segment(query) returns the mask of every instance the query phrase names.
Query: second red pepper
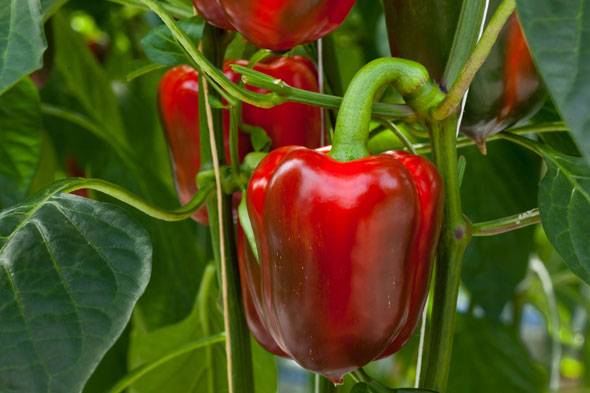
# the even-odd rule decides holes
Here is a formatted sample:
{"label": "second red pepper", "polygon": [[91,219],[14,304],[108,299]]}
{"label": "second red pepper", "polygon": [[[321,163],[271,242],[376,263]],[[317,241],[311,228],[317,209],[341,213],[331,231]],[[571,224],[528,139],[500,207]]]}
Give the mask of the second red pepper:
{"label": "second red pepper", "polygon": [[[170,148],[174,166],[174,173],[180,201],[185,205],[197,191],[195,178],[200,169],[200,154],[198,96],[198,72],[187,66],[180,66],[169,71],[162,79],[160,84],[159,99],[160,113]],[[321,109],[301,104],[287,103],[270,109],[262,109],[243,104],[242,113],[242,120],[244,124],[263,128],[271,139],[273,148],[294,144],[312,147],[319,147],[321,143]],[[283,80],[292,86],[311,91],[319,91],[318,79],[316,67],[309,59],[299,56],[291,57],[272,57],[256,65],[253,69]],[[239,150],[241,159],[252,149],[248,135],[240,131]],[[227,111],[224,115],[224,128],[226,155],[229,159],[229,116]],[[230,69],[229,65],[236,63],[246,65],[246,61],[228,62],[225,68],[226,77],[234,82],[238,82],[240,77]],[[203,223],[208,223],[206,208],[202,208],[193,215],[196,221]]]}

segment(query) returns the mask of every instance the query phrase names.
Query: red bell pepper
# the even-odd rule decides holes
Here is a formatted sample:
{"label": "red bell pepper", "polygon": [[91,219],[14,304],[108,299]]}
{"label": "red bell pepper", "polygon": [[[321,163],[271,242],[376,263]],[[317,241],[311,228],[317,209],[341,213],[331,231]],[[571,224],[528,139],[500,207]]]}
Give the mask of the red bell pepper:
{"label": "red bell pepper", "polygon": [[312,42],[328,34],[339,26],[344,20],[354,5],[355,0],[310,0],[306,1],[298,0],[193,0],[196,8],[204,18],[214,25],[227,29],[237,30],[258,47],[281,51],[290,49],[295,46]]}
{"label": "red bell pepper", "polygon": [[437,102],[442,94],[428,77],[413,79],[425,70],[414,63],[396,59],[384,59],[370,64],[355,78],[343,102],[337,124],[334,149],[328,154],[326,149],[311,150],[303,147],[289,146],[271,152],[255,170],[247,191],[247,206],[257,246],[260,264],[241,261],[242,285],[250,290],[246,295],[254,306],[248,310],[249,323],[256,337],[271,353],[283,352],[304,367],[338,382],[345,373],[398,350],[412,334],[424,306],[432,263],[441,225],[443,190],[442,179],[433,165],[423,158],[405,153],[389,153],[368,157],[367,145],[371,107],[378,90],[389,82],[396,83],[400,92],[418,113],[428,113],[427,106]]}
{"label": "red bell pepper", "polygon": [[[198,97],[198,72],[188,66],[180,66],[169,71],[160,82],[159,101],[161,117],[170,148],[174,166],[174,173],[180,201],[185,204],[193,197],[197,190],[195,178],[200,169],[200,151]],[[271,139],[273,148],[293,144],[315,147],[321,146],[321,116],[320,109],[301,104],[288,103],[269,109],[262,109],[243,104],[242,119],[244,124],[263,128]],[[298,56],[291,57],[272,57],[255,66],[255,70],[283,80],[295,87],[313,91],[319,91],[317,71],[315,66],[309,59]],[[240,160],[252,149],[248,135],[240,131],[239,144]],[[229,160],[229,114],[224,112],[224,127],[226,156]],[[245,61],[226,62],[225,75],[234,82],[238,82],[240,77],[230,69],[229,65],[235,63],[246,65]],[[194,219],[202,223],[208,223],[206,207],[195,212]]]}

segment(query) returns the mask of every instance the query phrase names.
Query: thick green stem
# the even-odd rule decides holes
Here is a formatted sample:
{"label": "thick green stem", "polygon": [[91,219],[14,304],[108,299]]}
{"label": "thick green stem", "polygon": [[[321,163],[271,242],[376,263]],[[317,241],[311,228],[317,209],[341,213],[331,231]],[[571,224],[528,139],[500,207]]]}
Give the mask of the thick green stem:
{"label": "thick green stem", "polygon": [[459,74],[457,80],[452,87],[447,97],[433,113],[434,118],[440,120],[448,118],[451,114],[455,113],[462,101],[464,96],[476,75],[478,71],[487,59],[501,32],[504,26],[515,9],[515,0],[503,0],[490,21],[483,34],[481,39]]}
{"label": "thick green stem", "polygon": [[[209,99],[208,85],[204,77],[200,77],[199,100],[200,125],[201,133],[201,165],[203,169],[213,168],[216,180],[216,198],[212,198],[208,205],[211,234],[214,253],[220,275],[226,335],[226,350],[229,393],[249,393],[254,392],[254,383],[249,333],[243,311],[233,225],[232,195],[224,195],[222,190],[220,165],[224,163],[223,123],[220,110],[214,110],[208,105]],[[207,24],[204,32],[202,43],[204,55],[218,66],[222,66],[225,49],[222,37],[224,32]]]}
{"label": "thick green stem", "polygon": [[372,61],[362,68],[352,81],[343,100],[337,121],[331,157],[339,161],[349,161],[359,159],[369,155],[368,146],[368,140],[372,115],[372,106],[379,92],[388,85],[393,85],[406,101],[411,108],[419,115],[427,118],[430,114],[430,110],[444,99],[444,95],[436,84],[432,82],[426,69],[419,64],[408,60],[393,58],[383,58]]}
{"label": "thick green stem", "polygon": [[541,222],[541,216],[538,209],[534,209],[529,211],[515,215],[494,220],[473,224],[473,237],[486,237],[495,236],[510,232],[530,226],[540,224]]}
{"label": "thick green stem", "polygon": [[461,270],[464,251],[471,238],[471,229],[469,223],[465,220],[462,212],[459,179],[458,162],[456,146],[456,135],[457,117],[453,116],[442,123],[435,122],[431,124],[433,147],[433,153],[436,164],[445,181],[445,218],[438,249],[437,265],[435,270],[432,309],[425,344],[423,350],[423,363],[420,380],[420,387],[434,390],[441,393],[445,393],[446,389],[451,360],[455,325],[457,300],[461,278]]}

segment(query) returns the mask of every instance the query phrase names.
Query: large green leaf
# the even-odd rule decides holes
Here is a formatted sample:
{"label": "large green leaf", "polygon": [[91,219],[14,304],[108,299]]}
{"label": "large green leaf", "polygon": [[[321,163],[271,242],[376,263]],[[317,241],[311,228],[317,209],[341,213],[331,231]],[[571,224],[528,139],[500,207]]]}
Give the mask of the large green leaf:
{"label": "large green leaf", "polygon": [[539,365],[535,364],[524,345],[516,333],[515,329],[487,319],[479,319],[469,316],[460,316],[457,323],[448,391],[454,393],[538,393],[545,390],[546,378]]}
{"label": "large green leaf", "polygon": [[146,231],[130,220],[124,212],[114,206],[70,195],[53,195],[49,193],[0,213],[0,322],[0,391],[14,393],[70,393],[79,392],[107,350],[111,347],[126,325],[136,302],[145,289],[150,276],[151,244]]}
{"label": "large green leaf", "polygon": [[42,67],[42,55],[46,48],[46,41],[42,27],[42,15],[39,0],[0,0],[0,94],[16,83],[24,76]]}
{"label": "large green leaf", "polygon": [[590,50],[587,44],[590,40],[590,0],[517,0],[519,15],[530,47],[540,72],[561,114],[572,130],[574,136],[586,159],[590,159],[590,113],[588,109],[590,105]]}
{"label": "large green leaf", "polygon": [[539,198],[539,204],[544,228],[551,242],[573,272],[588,283],[590,282],[590,168],[582,158],[567,156],[551,151],[548,147],[545,151],[547,169],[547,173],[541,183]]}
{"label": "large green leaf", "polygon": [[[503,142],[496,142],[489,145],[489,155],[485,158],[474,147],[466,151],[467,166],[462,190],[465,212],[473,222],[485,221],[526,211],[536,207],[537,186],[540,173],[540,161],[534,155],[519,147]],[[533,230],[529,228],[494,237],[473,239],[466,252],[463,279],[475,303],[483,307],[490,316],[495,317],[499,316],[506,302],[510,300],[518,283],[526,276],[530,255],[533,249]]]}
{"label": "large green leaf", "polygon": [[10,206],[21,201],[29,190],[36,173],[41,154],[42,125],[41,120],[39,96],[35,87],[29,79],[25,78],[20,82],[0,97],[0,209]]}

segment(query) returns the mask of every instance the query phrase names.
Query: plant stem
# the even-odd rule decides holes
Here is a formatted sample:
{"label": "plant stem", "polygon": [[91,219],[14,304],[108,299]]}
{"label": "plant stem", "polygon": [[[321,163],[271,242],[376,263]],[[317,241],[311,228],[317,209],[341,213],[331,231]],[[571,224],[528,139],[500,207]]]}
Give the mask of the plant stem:
{"label": "plant stem", "polygon": [[[279,96],[285,102],[293,102],[322,107],[328,109],[339,109],[342,103],[342,97],[321,93],[317,93],[293,87],[289,85],[280,79],[274,78],[244,66],[234,64],[230,66],[234,71],[242,75],[242,79],[246,84],[273,92]],[[402,120],[409,122],[415,120],[415,113],[409,106],[397,104],[375,103],[373,107],[373,113],[384,118]]]}
{"label": "plant stem", "polygon": [[462,101],[464,96],[476,75],[478,71],[485,62],[497,40],[504,26],[516,8],[515,0],[503,0],[494,14],[485,30],[481,39],[459,74],[456,82],[451,89],[447,97],[433,113],[434,119],[441,120],[448,118],[451,114],[455,113]]}
{"label": "plant stem", "polygon": [[[542,123],[544,124],[526,126],[509,129],[501,133],[492,136],[487,139],[487,142],[510,138],[510,135],[517,135],[536,134],[556,132],[566,132],[570,129],[563,123],[559,122],[557,123]],[[432,145],[428,142],[423,144],[418,144],[412,145],[418,154],[426,154],[432,152]],[[474,141],[466,137],[461,137],[456,141],[457,148],[462,148],[475,145]]]}
{"label": "plant stem", "polygon": [[48,191],[48,195],[60,193],[67,193],[83,189],[98,191],[129,205],[149,216],[163,221],[174,222],[181,221],[191,217],[194,212],[204,205],[213,190],[213,184],[207,185],[200,190],[187,205],[175,210],[167,211],[153,205],[122,187],[106,181],[98,179],[76,178],[62,180],[54,184]]}
{"label": "plant stem", "polygon": [[499,235],[541,223],[541,217],[538,209],[534,209],[529,211],[515,215],[485,222],[473,224],[473,237],[487,237]]}
{"label": "plant stem", "polygon": [[[226,334],[226,350],[229,393],[249,393],[254,392],[254,384],[249,332],[246,323],[242,303],[233,224],[232,195],[223,195],[220,165],[224,163],[223,123],[220,110],[213,111],[209,104],[209,95],[207,79],[200,74],[199,105],[201,136],[201,166],[208,168],[213,167],[216,180],[216,198],[208,204],[208,209],[214,253],[220,275],[224,315],[224,322]],[[204,55],[218,66],[222,66],[225,49],[222,30],[206,25],[202,41]]]}
{"label": "plant stem", "polygon": [[382,124],[388,129],[395,134],[395,135],[402,143],[406,148],[409,151],[413,154],[417,154],[411,141],[407,137],[397,126],[394,122],[384,119],[380,119]]}
{"label": "plant stem", "polygon": [[437,166],[445,182],[445,217],[438,249],[438,258],[435,270],[432,306],[432,310],[423,352],[423,366],[420,379],[420,387],[444,393],[446,389],[451,360],[455,326],[457,299],[461,278],[461,270],[464,251],[471,238],[471,229],[468,222],[464,218],[462,211],[457,161],[456,134],[457,117],[453,116],[443,122],[435,122],[431,124],[434,158]]}
{"label": "plant stem", "polygon": [[[190,7],[179,7],[179,6],[166,3],[162,3],[161,6],[162,7],[173,16],[179,18],[189,18],[195,15],[193,11]],[[149,10],[149,8],[139,0],[108,0],[108,1],[122,5],[136,7],[144,9]]]}

